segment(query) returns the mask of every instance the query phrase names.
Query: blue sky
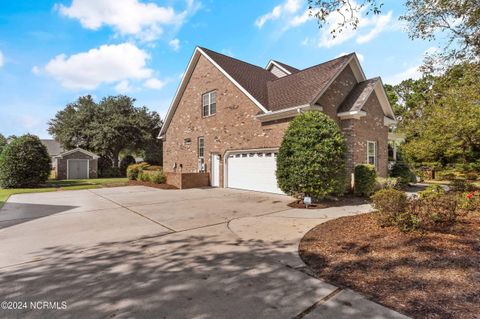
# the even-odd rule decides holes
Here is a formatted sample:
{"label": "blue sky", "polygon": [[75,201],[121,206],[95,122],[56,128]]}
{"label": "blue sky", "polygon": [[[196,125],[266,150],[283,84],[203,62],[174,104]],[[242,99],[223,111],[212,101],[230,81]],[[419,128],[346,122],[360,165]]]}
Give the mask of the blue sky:
{"label": "blue sky", "polygon": [[[264,67],[273,58],[301,69],[347,53],[357,52],[367,77],[381,76],[385,83],[396,83],[405,78],[420,76],[416,68],[422,63],[424,53],[433,49],[437,43],[409,39],[399,18],[403,11],[402,1],[386,0],[381,16],[361,16],[360,28],[355,31],[348,31],[335,39],[329,37],[328,26],[320,31],[315,21],[306,15],[306,0],[251,0],[237,1],[215,0],[60,0],[56,1],[0,0],[0,133],[5,135],[31,133],[47,139],[47,122],[68,103],[75,101],[80,95],[91,94],[97,99],[108,95],[125,94],[136,98],[138,107],[144,105],[164,116],[195,46],[200,45]],[[329,23],[335,24],[334,16]]]}

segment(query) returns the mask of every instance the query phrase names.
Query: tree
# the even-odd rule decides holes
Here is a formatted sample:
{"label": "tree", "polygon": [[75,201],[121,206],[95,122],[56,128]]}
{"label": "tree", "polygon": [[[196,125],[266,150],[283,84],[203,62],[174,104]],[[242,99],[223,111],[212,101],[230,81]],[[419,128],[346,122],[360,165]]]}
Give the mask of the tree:
{"label": "tree", "polygon": [[345,162],[346,142],[340,129],[333,119],[320,112],[310,111],[297,116],[290,124],[286,131],[278,153],[276,174],[279,188],[287,194],[296,195],[304,193],[317,198],[322,198],[330,194],[342,194],[345,187]]}
{"label": "tree", "polygon": [[[428,161],[438,161],[444,164],[456,162],[474,161],[480,159],[480,106],[478,94],[480,90],[480,64],[465,63],[451,67],[444,75],[431,77],[428,85],[419,81],[408,80],[409,90],[405,90],[406,94],[402,98],[405,109],[404,117],[399,126],[399,130],[406,134],[406,142],[403,149],[408,158],[417,162]],[[397,93],[402,91],[396,89]]]}
{"label": "tree", "polygon": [[0,133],[0,153],[1,153],[3,149],[8,143],[7,138],[3,137],[5,136]]}
{"label": "tree", "polygon": [[[477,0],[405,0],[406,13],[399,18],[407,22],[409,35],[413,40],[418,38],[432,40],[440,36],[448,35],[445,47],[445,52],[438,56],[445,62],[456,60],[466,60],[480,57],[480,6]],[[333,28],[331,32],[334,37],[346,29],[357,29],[362,12],[369,14],[380,14],[384,2],[380,0],[361,0],[357,2],[353,0],[308,0],[310,14],[316,17],[321,28],[327,23],[327,18],[333,14],[339,14],[341,18]]]}
{"label": "tree", "polygon": [[51,170],[51,160],[46,148],[41,142],[39,138],[33,135],[24,135],[13,140],[6,146],[0,156],[0,186],[4,188],[33,187],[43,183],[47,180]]}
{"label": "tree", "polygon": [[161,121],[159,115],[155,112],[151,112],[145,107],[134,107],[135,99],[122,95],[103,98],[99,103],[95,103],[91,96],[80,97],[76,102],[67,105],[65,109],[57,113],[54,119],[49,122],[49,133],[67,149],[80,147],[99,154],[108,156],[112,161],[114,167],[118,167],[119,155],[121,151],[127,149],[135,151],[142,150],[156,140],[158,134],[161,127]]}

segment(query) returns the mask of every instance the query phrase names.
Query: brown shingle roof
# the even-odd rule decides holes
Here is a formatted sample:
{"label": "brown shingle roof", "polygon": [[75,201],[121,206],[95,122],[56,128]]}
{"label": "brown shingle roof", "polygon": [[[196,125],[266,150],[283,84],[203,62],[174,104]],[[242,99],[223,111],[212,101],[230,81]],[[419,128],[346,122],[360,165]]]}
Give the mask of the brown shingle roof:
{"label": "brown shingle roof", "polygon": [[298,72],[278,79],[268,83],[269,105],[268,109],[272,111],[280,110],[285,108],[303,105],[311,103],[316,96],[326,88],[330,81],[348,62],[351,55],[348,55],[302,70]]}
{"label": "brown shingle roof", "polygon": [[308,104],[312,102],[315,97],[326,88],[332,78],[346,65],[353,54],[346,55],[324,63],[301,70],[292,67],[280,62],[274,61],[289,70],[293,74],[278,78],[270,72],[260,67],[245,62],[210,50],[205,48],[200,48],[260,103],[267,109],[271,111]]}
{"label": "brown shingle roof", "polygon": [[339,113],[346,112],[351,112],[360,111],[374,89],[379,79],[378,77],[370,79],[361,82],[356,85],[345,99],[341,105],[338,110]]}

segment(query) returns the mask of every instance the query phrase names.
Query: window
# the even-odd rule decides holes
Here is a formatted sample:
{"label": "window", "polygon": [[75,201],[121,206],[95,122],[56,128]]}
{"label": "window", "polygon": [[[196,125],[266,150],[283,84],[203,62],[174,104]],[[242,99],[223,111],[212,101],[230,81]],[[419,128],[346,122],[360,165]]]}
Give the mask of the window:
{"label": "window", "polygon": [[367,141],[367,163],[375,166],[376,168],[376,142],[371,141]]}
{"label": "window", "polygon": [[198,137],[198,157],[200,158],[204,158],[204,147],[205,149],[204,141],[204,137]]}
{"label": "window", "polygon": [[198,152],[198,172],[205,172],[205,161],[204,156],[205,150],[204,137],[198,137]]}
{"label": "window", "polygon": [[202,113],[203,117],[206,117],[211,116],[216,114],[216,91],[212,91],[202,95]]}

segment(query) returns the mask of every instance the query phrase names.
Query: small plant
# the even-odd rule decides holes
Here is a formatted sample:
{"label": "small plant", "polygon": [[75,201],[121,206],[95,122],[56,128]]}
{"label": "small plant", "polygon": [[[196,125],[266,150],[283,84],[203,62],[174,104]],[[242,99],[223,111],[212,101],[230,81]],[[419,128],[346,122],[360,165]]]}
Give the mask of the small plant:
{"label": "small plant", "polygon": [[137,180],[139,176],[139,173],[150,166],[148,163],[143,162],[137,164],[129,165],[127,169],[127,178],[130,180]]}
{"label": "small plant", "polygon": [[152,171],[147,173],[147,175],[149,175],[150,182],[157,184],[162,184],[164,183],[166,179],[165,176],[162,171]]}
{"label": "small plant", "polygon": [[429,185],[425,190],[418,193],[420,199],[421,198],[434,197],[445,194],[446,191],[445,190],[442,186],[433,184],[435,185]]}
{"label": "small plant", "polygon": [[377,177],[375,187],[375,191],[378,191],[384,189],[400,189],[401,187],[400,182],[399,184],[399,179],[394,177],[386,177],[388,178]]}
{"label": "small plant", "polygon": [[392,177],[398,177],[399,181],[402,186],[408,186],[409,183],[413,183],[417,182],[415,173],[411,170],[408,164],[404,162],[396,162],[393,166],[391,171],[390,174]]}
{"label": "small plant", "polygon": [[476,190],[477,187],[472,183],[470,183],[463,179],[457,178],[458,179],[454,179],[451,183],[450,186],[453,191],[462,192],[468,192]]}
{"label": "small plant", "polygon": [[420,227],[419,228],[427,230],[432,230],[454,224],[457,218],[458,198],[453,194],[448,193],[438,196],[432,196],[412,201],[409,206],[408,210],[410,214],[416,215],[420,223]]}
{"label": "small plant", "polygon": [[355,183],[354,190],[355,194],[361,196],[369,196],[373,193],[375,188],[376,180],[377,175],[376,174],[375,167],[371,165],[356,165],[354,172],[354,179]]}
{"label": "small plant", "polygon": [[150,174],[144,171],[141,171],[138,175],[137,180],[139,181],[146,182],[150,182]]}
{"label": "small plant", "polygon": [[378,210],[378,215],[379,221],[382,226],[388,226],[395,225],[401,214],[405,213],[407,208],[408,202],[406,194],[402,191],[394,189],[385,189],[379,191],[372,196],[373,203],[373,207]]}
{"label": "small plant", "polygon": [[477,191],[474,191],[462,194],[460,200],[460,204],[461,208],[466,210],[469,211],[480,211],[480,190],[475,190]]}

